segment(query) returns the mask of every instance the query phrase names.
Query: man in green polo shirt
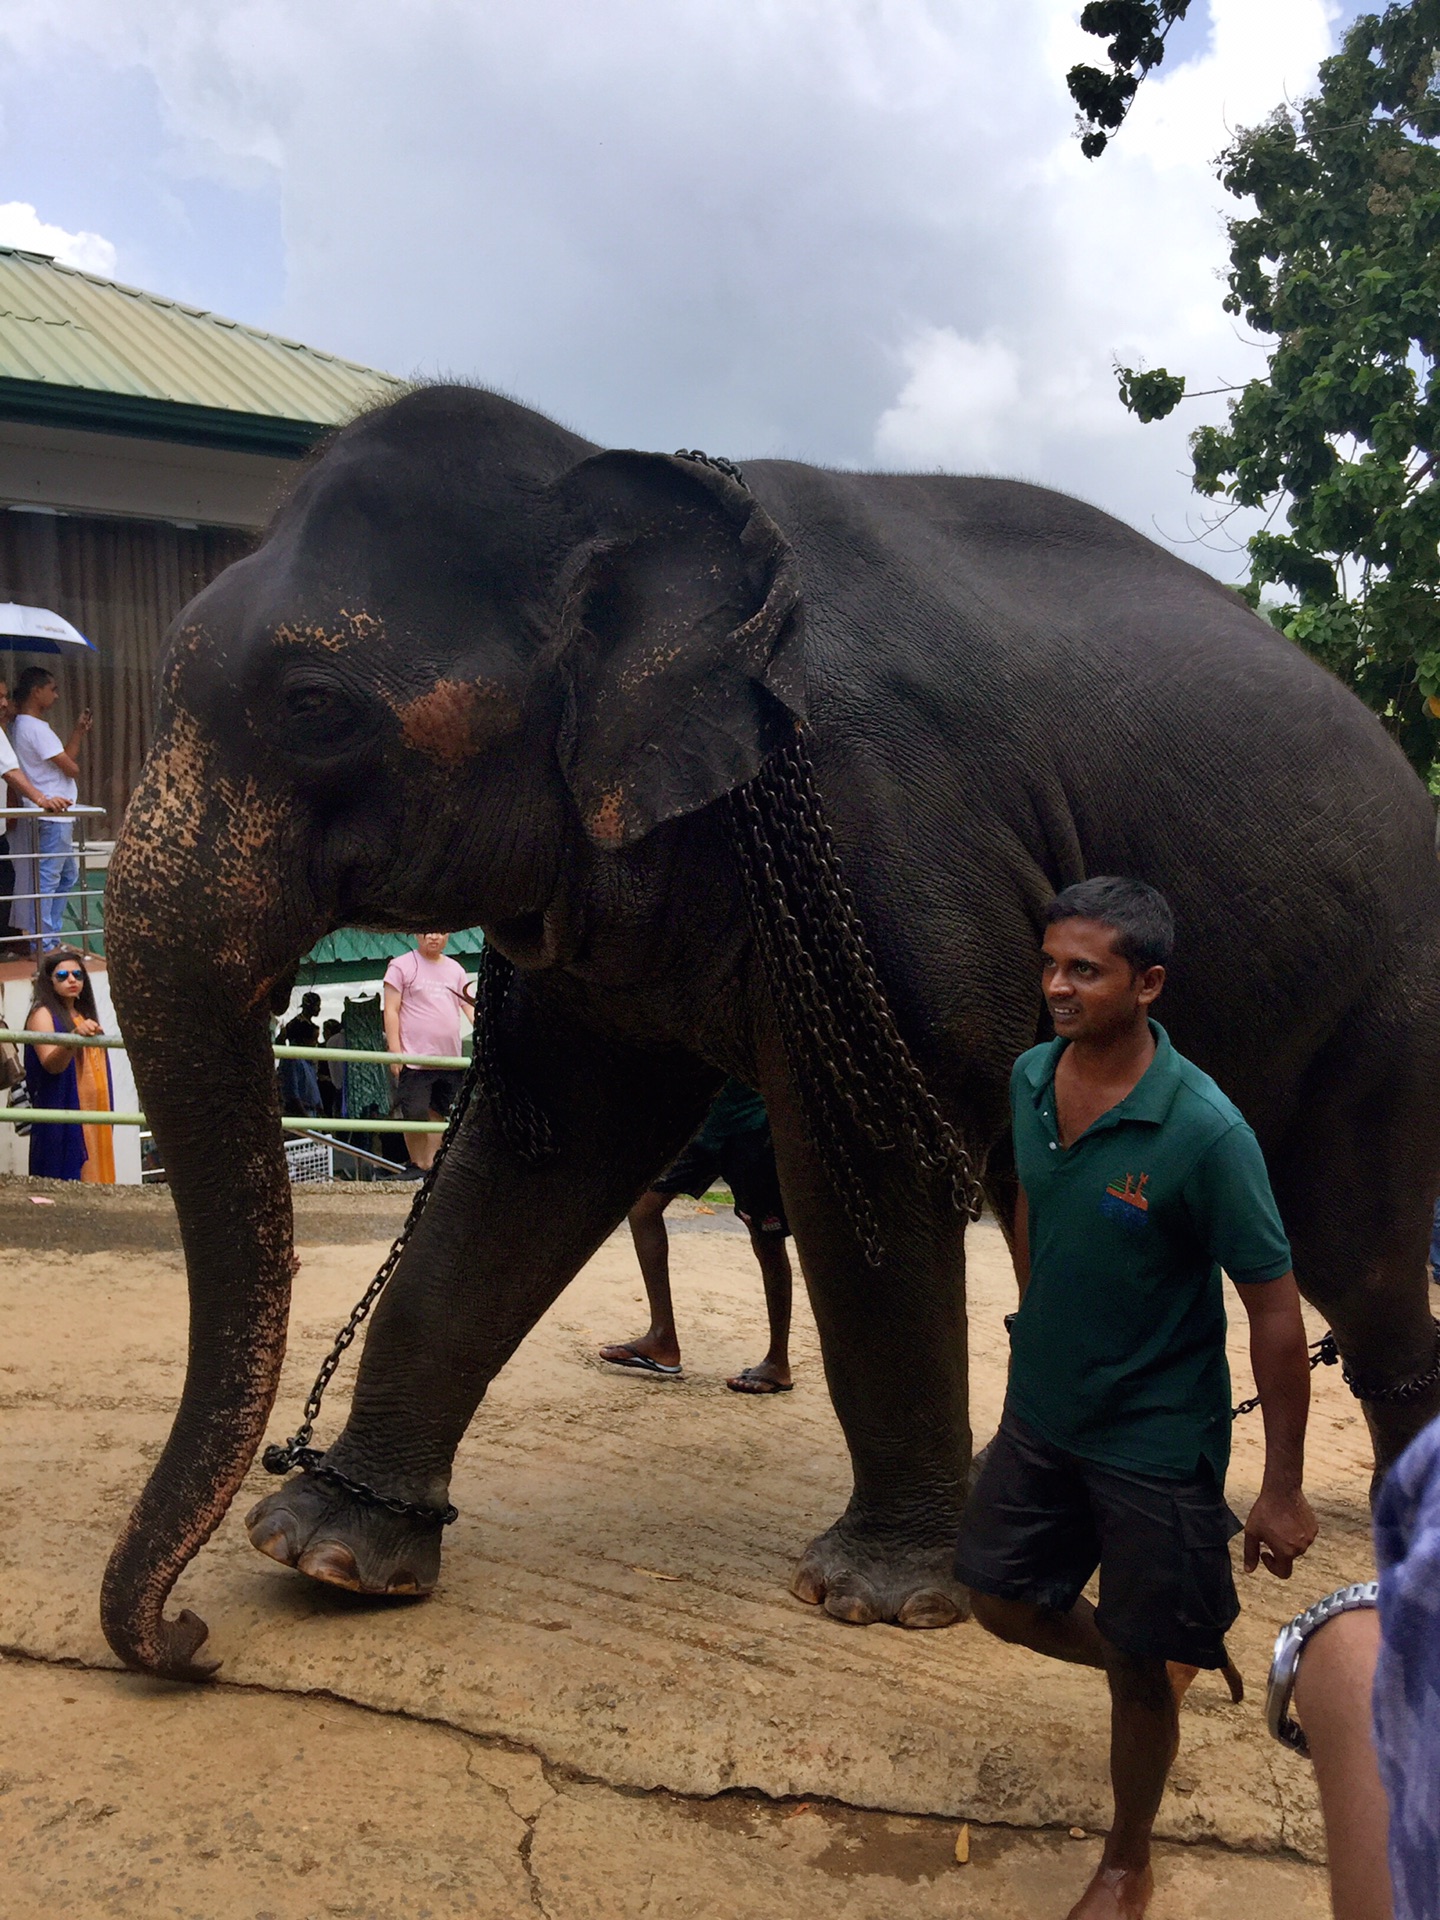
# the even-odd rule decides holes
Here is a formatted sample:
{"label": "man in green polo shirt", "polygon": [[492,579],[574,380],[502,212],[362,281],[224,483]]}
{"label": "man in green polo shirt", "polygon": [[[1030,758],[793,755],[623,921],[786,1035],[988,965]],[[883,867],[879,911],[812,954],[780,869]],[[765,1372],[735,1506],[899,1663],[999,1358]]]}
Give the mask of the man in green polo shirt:
{"label": "man in green polo shirt", "polygon": [[[1196,1668],[1229,1668],[1223,1638],[1238,1612],[1227,1541],[1242,1528],[1224,1500],[1231,1420],[1221,1268],[1229,1274],[1249,1316],[1251,1357],[1263,1411],[1267,1455],[1261,1492],[1245,1524],[1245,1564],[1286,1578],[1317,1532],[1301,1487],[1309,1389],[1308,1347],[1288,1248],[1255,1135],[1213,1081],[1177,1052],[1149,1011],[1161,992],[1174,938],[1169,904],[1152,888],[1132,879],[1094,878],[1063,890],[1048,907],[1042,986],[1058,1038],[1021,1056],[1011,1078],[1012,1115],[1020,1192],[1015,1239],[1020,1290],[1005,1411],[963,1519],[956,1564],[981,1625],[1004,1640],[1106,1672],[1112,1700],[1111,1772],[1116,1812],[1099,1868],[1068,1920],[1138,1920],[1151,1900],[1150,1833],[1178,1742],[1178,1697]],[[1098,1607],[1081,1595],[1098,1566]]]}

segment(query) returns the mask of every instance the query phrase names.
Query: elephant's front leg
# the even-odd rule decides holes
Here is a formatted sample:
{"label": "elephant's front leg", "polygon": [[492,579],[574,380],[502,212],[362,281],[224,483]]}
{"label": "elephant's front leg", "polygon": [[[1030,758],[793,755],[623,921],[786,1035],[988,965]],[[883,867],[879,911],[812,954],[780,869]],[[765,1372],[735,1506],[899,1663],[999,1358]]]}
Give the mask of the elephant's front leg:
{"label": "elephant's front leg", "polygon": [[794,1116],[773,1096],[770,1107],[785,1196],[821,1340],[827,1383],[850,1450],[855,1490],[842,1517],[806,1549],[791,1583],[796,1595],[851,1623],[893,1621],[915,1628],[948,1626],[966,1615],[969,1600],[951,1570],[970,1463],[963,1220],[938,1187],[871,1159],[861,1170],[876,1181],[870,1193],[881,1228],[885,1256],[879,1268],[869,1266],[847,1224],[842,1206]]}
{"label": "elephant's front leg", "polygon": [[[521,1008],[508,1036],[507,1055],[523,1065],[526,1089],[545,1106],[559,1149],[540,1164],[525,1163],[505,1145],[488,1104],[477,1098],[451,1144],[429,1200],[377,1308],[367,1337],[348,1423],[325,1462],[386,1497],[444,1511],[454,1453],[489,1383],[558,1294],[621,1220],[636,1197],[693,1132],[721,1076],[688,1056],[615,1050],[568,1021],[560,1009]],[[441,1527],[357,1498],[324,1476],[304,1472],[261,1501],[246,1518],[251,1540],[259,1550],[320,1580],[365,1593],[417,1594],[434,1588],[440,1564]]]}

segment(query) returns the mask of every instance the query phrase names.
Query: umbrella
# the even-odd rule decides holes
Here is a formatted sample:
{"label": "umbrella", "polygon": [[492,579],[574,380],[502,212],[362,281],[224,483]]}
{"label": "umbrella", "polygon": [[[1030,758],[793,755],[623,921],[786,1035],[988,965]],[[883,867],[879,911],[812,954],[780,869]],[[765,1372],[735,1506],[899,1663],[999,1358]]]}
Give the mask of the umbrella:
{"label": "umbrella", "polygon": [[57,614],[44,608],[9,603],[0,605],[0,651],[59,654],[66,645],[97,650],[74,626]]}

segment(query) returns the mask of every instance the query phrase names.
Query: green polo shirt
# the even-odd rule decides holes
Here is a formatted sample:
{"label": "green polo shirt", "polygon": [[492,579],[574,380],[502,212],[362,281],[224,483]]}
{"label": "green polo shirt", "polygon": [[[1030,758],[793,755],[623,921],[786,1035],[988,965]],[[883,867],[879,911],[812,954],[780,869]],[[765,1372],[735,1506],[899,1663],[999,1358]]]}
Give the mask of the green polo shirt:
{"label": "green polo shirt", "polygon": [[1012,1364],[1007,1403],[1019,1419],[1055,1445],[1098,1463],[1158,1477],[1192,1478],[1207,1461],[1223,1487],[1230,1449],[1231,1402],[1221,1268],[1243,1283],[1268,1282],[1288,1272],[1293,1261],[1257,1140],[1243,1117],[1212,1080],[1176,1051],[1162,1027],[1152,1021],[1156,1055],[1132,1092],[1065,1149],[1058,1138],[1054,1079],[1063,1039],[1023,1053],[1012,1072],[1011,1101],[1018,1174],[1029,1204],[1030,1283],[1012,1329]]}

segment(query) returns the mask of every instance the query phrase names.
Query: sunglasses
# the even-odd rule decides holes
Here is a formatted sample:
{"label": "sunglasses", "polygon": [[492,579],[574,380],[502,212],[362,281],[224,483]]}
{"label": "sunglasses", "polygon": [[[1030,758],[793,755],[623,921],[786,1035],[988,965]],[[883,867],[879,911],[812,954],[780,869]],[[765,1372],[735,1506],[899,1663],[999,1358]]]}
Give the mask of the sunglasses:
{"label": "sunglasses", "polygon": [[69,980],[82,980],[86,977],[83,970],[71,968],[55,968],[52,973],[52,979],[56,981]]}

